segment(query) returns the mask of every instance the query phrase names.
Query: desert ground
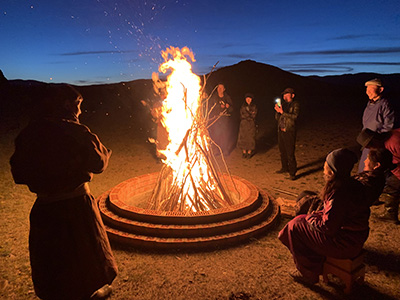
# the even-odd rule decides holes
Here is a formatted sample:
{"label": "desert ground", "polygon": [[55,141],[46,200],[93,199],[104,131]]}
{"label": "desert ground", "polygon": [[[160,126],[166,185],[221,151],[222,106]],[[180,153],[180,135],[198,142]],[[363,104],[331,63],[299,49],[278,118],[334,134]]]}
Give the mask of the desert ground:
{"label": "desert ground", "polygon": [[[119,270],[119,274],[113,283],[113,292],[109,300],[144,299],[287,299],[400,299],[400,226],[383,222],[375,217],[383,208],[373,206],[370,221],[370,236],[365,245],[366,253],[366,269],[365,284],[355,286],[351,295],[344,295],[341,281],[332,277],[332,284],[320,283],[311,288],[294,281],[288,274],[295,267],[290,253],[277,238],[278,232],[291,219],[282,217],[276,227],[265,234],[244,244],[222,249],[211,249],[205,252],[187,252],[178,250],[167,253],[159,253],[155,251],[145,251],[122,245],[112,244]],[[342,147],[353,147],[360,128],[361,112],[347,111],[337,113],[330,111],[316,118],[303,118],[299,125],[296,153],[299,168],[297,181],[291,181],[274,172],[280,168],[279,152],[276,142],[275,120],[265,120],[260,125],[258,151],[251,159],[242,159],[240,149],[235,149],[226,159],[231,173],[247,179],[274,197],[295,199],[295,195],[306,189],[318,191],[323,187],[322,167],[325,156],[332,150]],[[13,151],[13,140],[20,129],[1,132],[0,160],[0,299],[36,299],[31,280],[28,247],[29,213],[35,199],[26,186],[14,185],[7,162]],[[133,126],[120,124],[116,118],[105,122],[92,122],[87,124],[106,146],[114,150],[108,169],[102,174],[96,175],[90,185],[93,194],[97,196],[119,183],[132,177],[159,171],[161,167],[152,156],[150,144],[146,142],[146,130]]]}

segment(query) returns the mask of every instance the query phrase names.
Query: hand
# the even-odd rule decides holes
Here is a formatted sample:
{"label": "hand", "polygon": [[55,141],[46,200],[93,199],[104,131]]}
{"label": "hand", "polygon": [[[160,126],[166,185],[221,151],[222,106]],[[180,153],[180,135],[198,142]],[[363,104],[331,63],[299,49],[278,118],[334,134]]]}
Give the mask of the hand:
{"label": "hand", "polygon": [[281,114],[283,113],[283,111],[282,107],[281,107],[276,104],[275,105],[274,109],[277,110],[275,111]]}

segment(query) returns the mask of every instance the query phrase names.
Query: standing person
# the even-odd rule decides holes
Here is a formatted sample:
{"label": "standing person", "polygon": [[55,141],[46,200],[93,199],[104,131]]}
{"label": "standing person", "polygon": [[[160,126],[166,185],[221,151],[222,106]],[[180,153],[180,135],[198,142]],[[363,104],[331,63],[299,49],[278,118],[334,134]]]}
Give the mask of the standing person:
{"label": "standing person", "polygon": [[400,129],[395,129],[391,131],[390,136],[385,142],[385,148],[389,150],[392,154],[392,163],[396,166],[391,171],[389,175],[386,179],[385,186],[381,198],[384,202],[385,211],[379,218],[399,225],[400,223],[398,217],[399,208],[400,200]]}
{"label": "standing person", "polygon": [[310,214],[302,214],[291,220],[280,232],[278,237],[281,241],[290,251],[293,257],[297,270],[290,275],[296,279],[311,284],[317,283],[323,270],[323,266],[326,256],[342,259],[353,258],[359,254],[369,234],[369,221],[370,212],[369,205],[366,201],[362,184],[355,179],[350,177],[351,170],[357,161],[357,155],[348,149],[337,149],[328,154],[324,166],[324,172],[325,186],[322,191],[323,209]]}
{"label": "standing person", "polygon": [[210,129],[210,133],[211,137],[221,149],[224,155],[229,155],[233,145],[232,140],[232,133],[231,114],[233,110],[233,105],[232,101],[230,97],[226,92],[224,84],[218,84],[217,89],[217,93],[214,93],[211,98],[210,109],[213,108],[211,115],[211,121],[215,118],[219,118],[215,123],[211,125]]}
{"label": "standing person", "polygon": [[[370,80],[365,83],[366,89],[366,93],[369,99],[369,101],[364,111],[362,121],[363,129],[368,128],[374,132],[379,133],[389,132],[393,128],[395,119],[395,114],[390,102],[386,99],[382,95],[384,88],[381,80],[377,78]],[[364,169],[364,162],[367,157],[368,152],[368,148],[363,148],[358,168],[358,172],[361,173]]]}
{"label": "standing person", "polygon": [[107,166],[111,153],[87,127],[79,122],[80,108],[82,97],[72,86],[65,85],[60,87],[54,87],[52,95],[47,90],[47,97],[41,100],[40,110],[15,140],[15,150],[10,160],[11,170],[15,183],[27,185],[31,192],[36,193],[37,197],[30,213],[29,249],[33,283],[36,295],[42,299],[101,299],[111,294],[111,284],[117,273],[117,268],[96,201],[90,192],[88,183],[95,173],[102,173]]}
{"label": "standing person", "polygon": [[296,129],[296,121],[298,117],[300,108],[299,102],[295,100],[295,94],[293,88],[287,88],[281,93],[284,100],[280,106],[279,103],[275,104],[275,118],[278,123],[278,142],[280,153],[282,168],[275,173],[281,174],[288,172],[291,180],[296,180],[297,164],[295,156],[295,147],[297,130]]}
{"label": "standing person", "polygon": [[240,109],[240,122],[238,138],[237,147],[241,149],[243,158],[251,158],[254,152],[256,144],[255,139],[256,131],[256,127],[255,120],[257,113],[257,107],[253,102],[254,96],[250,93],[245,94],[245,101]]}

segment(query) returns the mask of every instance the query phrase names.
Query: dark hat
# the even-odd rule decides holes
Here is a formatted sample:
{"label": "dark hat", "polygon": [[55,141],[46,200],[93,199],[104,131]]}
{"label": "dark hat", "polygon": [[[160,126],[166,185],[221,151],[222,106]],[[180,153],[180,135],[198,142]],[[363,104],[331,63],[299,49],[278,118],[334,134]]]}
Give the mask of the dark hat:
{"label": "dark hat", "polygon": [[294,89],[292,88],[286,88],[281,94],[283,95],[288,93],[293,94],[294,94]]}
{"label": "dark hat", "polygon": [[362,149],[366,148],[375,147],[375,148],[384,147],[384,142],[387,137],[387,134],[380,134],[371,130],[372,129],[366,128],[365,127],[359,134],[356,139],[358,143],[362,146]]}
{"label": "dark hat", "polygon": [[254,99],[254,95],[251,93],[246,93],[245,96],[246,99],[248,97]]}
{"label": "dark hat", "polygon": [[358,159],[355,153],[348,149],[342,148],[335,150],[328,154],[327,158],[326,156],[326,161],[329,166],[332,170],[333,172],[343,177],[350,176],[351,170],[353,169],[354,165],[358,160]]}
{"label": "dark hat", "polygon": [[365,86],[372,85],[379,86],[377,87],[382,87],[383,85],[381,79],[377,78],[373,78],[375,79],[370,80],[365,83]]}
{"label": "dark hat", "polygon": [[374,138],[375,134],[376,133],[368,128],[365,128],[359,133],[356,139],[358,143],[362,146],[362,149],[366,148],[371,141]]}

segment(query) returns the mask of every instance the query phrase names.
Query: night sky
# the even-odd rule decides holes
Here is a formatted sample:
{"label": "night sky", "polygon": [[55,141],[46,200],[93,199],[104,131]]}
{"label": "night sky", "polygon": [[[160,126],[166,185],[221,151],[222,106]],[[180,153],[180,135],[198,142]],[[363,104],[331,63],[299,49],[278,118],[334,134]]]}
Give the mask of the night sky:
{"label": "night sky", "polygon": [[143,78],[149,79],[162,61],[160,51],[170,46],[179,47],[187,46],[193,50],[197,61],[193,65],[194,73],[205,74],[219,61],[218,67],[228,66],[248,59],[272,65],[300,75],[338,75],[346,73],[374,72],[379,73],[400,73],[400,2],[396,0],[309,1],[263,0],[196,1],[166,0],[141,1],[133,0],[2,0],[0,6],[0,67],[7,79],[32,79],[47,82],[64,82],[81,85],[129,81]]}

